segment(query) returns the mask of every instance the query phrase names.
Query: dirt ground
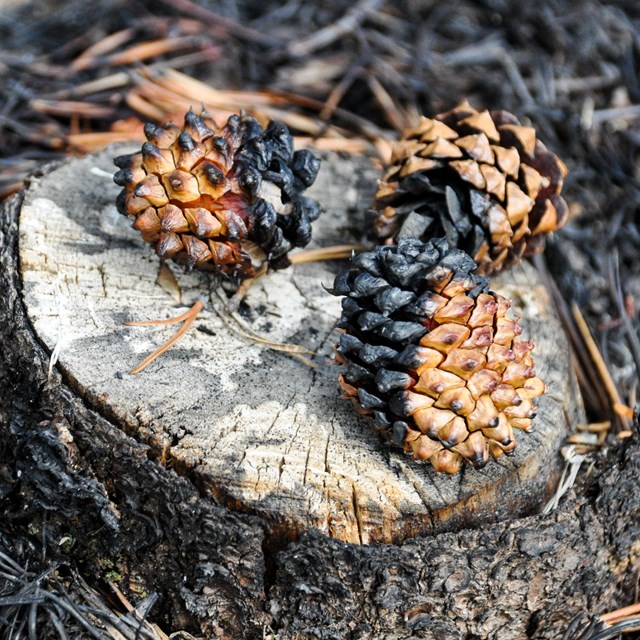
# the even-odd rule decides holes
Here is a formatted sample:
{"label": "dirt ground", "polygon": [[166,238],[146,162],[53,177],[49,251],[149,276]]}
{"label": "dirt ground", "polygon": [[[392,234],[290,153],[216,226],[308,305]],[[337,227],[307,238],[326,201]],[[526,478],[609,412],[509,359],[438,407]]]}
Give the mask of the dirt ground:
{"label": "dirt ground", "polygon": [[[142,121],[164,119],[195,100],[205,84],[220,91],[201,95],[225,113],[236,103],[260,116],[277,115],[301,138],[319,140],[326,148],[375,156],[417,115],[446,111],[466,97],[476,108],[506,109],[536,127],[542,140],[568,164],[569,172],[563,193],[570,207],[570,222],[553,237],[537,266],[546,273],[571,341],[590,423],[611,423],[601,428],[595,443],[586,438],[581,449],[604,474],[624,439],[638,437],[637,403],[640,362],[640,5],[637,1],[551,0],[523,3],[517,0],[439,1],[327,0],[322,2],[245,0],[104,0],[87,4],[86,0],[5,0],[0,3],[0,199],[19,191],[26,177],[45,162],[96,150],[111,142],[139,137]],[[38,543],[0,523],[0,551],[22,566],[37,553]],[[0,630],[2,626],[2,597],[12,594],[15,585],[0,578]],[[0,465],[0,500],[10,492],[3,492],[3,469]],[[593,359],[596,349],[603,356],[600,368]],[[0,424],[8,419],[0,406]]]}

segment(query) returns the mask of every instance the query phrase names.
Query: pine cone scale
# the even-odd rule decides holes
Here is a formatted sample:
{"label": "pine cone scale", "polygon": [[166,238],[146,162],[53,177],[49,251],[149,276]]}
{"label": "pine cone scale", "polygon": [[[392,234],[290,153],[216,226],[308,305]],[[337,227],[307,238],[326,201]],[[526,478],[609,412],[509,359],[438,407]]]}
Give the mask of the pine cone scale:
{"label": "pine cone scale", "polygon": [[517,180],[519,168],[521,167],[520,156],[516,148],[512,147],[504,147],[492,145],[491,148],[495,155],[496,159],[496,165],[509,177]]}

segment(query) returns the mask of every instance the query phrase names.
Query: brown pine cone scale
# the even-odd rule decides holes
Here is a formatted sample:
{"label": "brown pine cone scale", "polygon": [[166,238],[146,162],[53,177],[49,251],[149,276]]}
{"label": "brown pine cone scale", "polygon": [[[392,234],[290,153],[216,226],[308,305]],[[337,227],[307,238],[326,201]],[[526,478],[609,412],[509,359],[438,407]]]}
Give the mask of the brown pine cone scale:
{"label": "brown pine cone scale", "polygon": [[353,400],[358,411],[372,418],[376,426],[388,439],[418,460],[429,460],[435,469],[452,474],[458,471],[464,459],[477,469],[485,466],[490,459],[513,451],[516,445],[514,429],[529,430],[534,413],[534,402],[544,391],[544,383],[535,376],[531,355],[532,343],[518,338],[522,331],[518,323],[507,315],[510,304],[505,298],[489,291],[487,279],[473,274],[476,266],[472,258],[459,249],[450,249],[445,238],[424,243],[416,239],[402,238],[397,245],[384,245],[354,257],[349,267],[337,276],[332,293],[343,296],[340,340],[335,359],[346,367],[339,380],[345,396]]}
{"label": "brown pine cone scale", "polygon": [[405,130],[401,140],[394,147],[390,165],[379,185],[373,210],[375,233],[378,240],[395,243],[400,237],[417,237],[423,240],[443,236],[454,246],[462,249],[474,257],[479,266],[478,273],[489,274],[515,264],[523,256],[528,256],[543,250],[546,235],[566,224],[568,208],[560,193],[567,170],[563,162],[538,140],[534,129],[523,125],[507,111],[478,111],[465,102],[451,111],[431,118],[422,117],[417,127]]}
{"label": "brown pine cone scale", "polygon": [[139,152],[115,158],[114,162],[119,169],[113,180],[123,188],[117,199],[118,210],[132,219],[134,228],[140,232],[144,240],[154,245],[160,259],[171,259],[227,276],[233,283],[254,275],[265,263],[274,269],[289,265],[287,254],[294,247],[304,247],[311,239],[311,223],[320,213],[319,203],[301,194],[315,181],[320,161],[307,150],[294,151],[292,138],[285,124],[271,121],[265,130],[253,117],[232,115],[220,130],[205,112],[198,116],[191,109],[185,116],[183,129],[171,123],[162,126],[147,124],[144,129],[147,140]]}

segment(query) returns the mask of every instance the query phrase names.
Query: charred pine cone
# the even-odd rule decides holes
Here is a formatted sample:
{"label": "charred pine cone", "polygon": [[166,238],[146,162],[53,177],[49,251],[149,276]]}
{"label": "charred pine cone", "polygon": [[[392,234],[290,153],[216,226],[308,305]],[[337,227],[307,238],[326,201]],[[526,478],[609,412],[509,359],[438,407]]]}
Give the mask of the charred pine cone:
{"label": "charred pine cone", "polygon": [[534,412],[534,400],[544,392],[544,384],[534,373],[531,355],[532,343],[516,338],[521,332],[518,322],[505,315],[511,304],[504,298],[489,291],[487,278],[473,275],[476,266],[472,258],[459,249],[450,249],[445,239],[424,242],[404,237],[397,245],[384,245],[353,257],[350,267],[337,276],[332,293],[343,296],[340,340],[335,359],[346,367],[340,381],[345,395],[353,400],[359,411],[372,417],[377,428],[417,460],[429,460],[437,471],[456,473],[464,459],[479,469],[491,458],[512,452],[516,445],[513,429],[529,430]]}
{"label": "charred pine cone", "polygon": [[152,243],[161,259],[171,259],[228,276],[235,283],[252,276],[266,263],[274,269],[289,265],[287,254],[291,248],[307,246],[311,238],[311,222],[319,216],[320,208],[316,201],[300,194],[315,181],[320,162],[309,150],[294,151],[291,134],[284,124],[273,121],[263,130],[257,120],[247,115],[232,115],[220,130],[204,111],[199,117],[191,109],[185,117],[183,129],[171,123],[161,126],[147,124],[144,129],[147,140],[140,152],[115,158],[114,162],[119,169],[113,180],[123,188],[117,199],[118,210],[134,220],[133,225],[147,242]]}
{"label": "charred pine cone", "polygon": [[389,242],[408,236],[426,239],[445,236],[451,244],[472,255],[479,266],[478,273],[489,274],[513,265],[523,256],[529,256],[543,250],[546,235],[566,224],[568,208],[560,193],[567,170],[565,164],[539,141],[533,128],[521,125],[515,116],[505,111],[479,112],[465,102],[449,112],[430,118],[422,117],[418,127],[404,131],[402,140],[394,146],[391,165],[379,185],[373,210],[375,231],[378,239]]}

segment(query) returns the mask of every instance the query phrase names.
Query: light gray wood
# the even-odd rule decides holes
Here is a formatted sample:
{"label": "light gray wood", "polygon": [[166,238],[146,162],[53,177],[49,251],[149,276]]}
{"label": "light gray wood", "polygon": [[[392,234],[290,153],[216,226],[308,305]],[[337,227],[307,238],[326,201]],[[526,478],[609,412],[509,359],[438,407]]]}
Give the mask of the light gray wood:
{"label": "light gray wood", "polygon": [[[562,462],[558,453],[566,434],[583,412],[570,371],[568,346],[545,291],[530,265],[523,265],[494,283],[494,289],[514,299],[514,311],[522,315],[525,334],[536,342],[537,373],[548,385],[531,433],[517,433],[517,451],[480,471],[468,468],[455,477],[434,473],[430,466],[412,462],[400,452],[386,449],[367,421],[354,415],[351,404],[339,398],[336,366],[331,362],[341,301],[326,293],[340,265],[336,263],[312,263],[269,274],[251,289],[241,310],[244,320],[268,339],[299,344],[315,352],[314,368],[243,338],[223,323],[212,309],[222,306],[213,277],[172,267],[184,297],[180,305],[157,283],[159,260],[113,205],[118,189],[112,182],[111,157],[125,151],[121,148],[66,163],[33,183],[26,196],[20,215],[20,256],[24,303],[37,336],[53,354],[68,384],[95,409],[140,441],[150,444],[160,460],[196,481],[203,492],[229,508],[259,514],[274,535],[288,540],[313,527],[338,540],[360,543],[396,542],[407,536],[463,527],[533,512],[545,501],[557,481]],[[378,171],[368,160],[325,155],[318,181],[308,193],[320,200],[326,210],[314,225],[314,247],[354,241],[351,231],[369,202]],[[170,335],[176,328],[127,328],[122,322],[168,317],[180,314],[199,298],[206,306],[185,339],[143,372],[133,377],[126,372]]]}

